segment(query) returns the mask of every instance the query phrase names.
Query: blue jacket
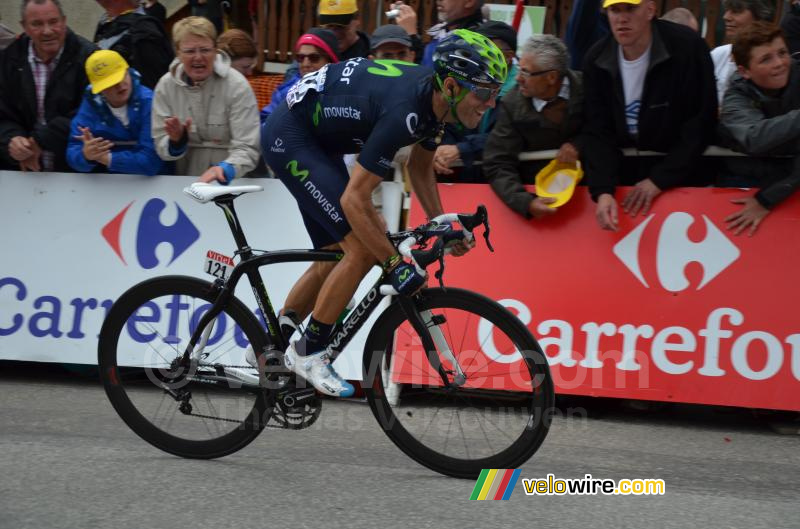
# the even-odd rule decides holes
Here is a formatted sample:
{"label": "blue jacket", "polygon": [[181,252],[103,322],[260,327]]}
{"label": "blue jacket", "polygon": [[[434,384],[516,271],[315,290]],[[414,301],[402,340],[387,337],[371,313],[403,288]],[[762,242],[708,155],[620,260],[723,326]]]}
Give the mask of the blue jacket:
{"label": "blue jacket", "polygon": [[286,80],[274,90],[271,96],[270,103],[263,108],[260,113],[260,119],[262,126],[270,114],[276,110],[279,105],[285,101],[288,91],[302,78],[298,71],[296,75]]}
{"label": "blue jacket", "polygon": [[[111,112],[101,94],[91,94],[91,85],[86,88],[82,102],[77,114],[72,120],[69,140],[67,148],[67,161],[72,168],[80,172],[103,172],[154,175],[165,172],[165,165],[156,152],[151,133],[151,112],[153,92],[141,84],[139,74],[131,68],[132,92],[128,102],[128,112],[129,124],[126,128]],[[85,159],[82,152],[83,142],[75,137],[82,135],[77,127],[88,127],[93,135],[114,142],[112,150],[110,167],[106,168],[101,164]]]}

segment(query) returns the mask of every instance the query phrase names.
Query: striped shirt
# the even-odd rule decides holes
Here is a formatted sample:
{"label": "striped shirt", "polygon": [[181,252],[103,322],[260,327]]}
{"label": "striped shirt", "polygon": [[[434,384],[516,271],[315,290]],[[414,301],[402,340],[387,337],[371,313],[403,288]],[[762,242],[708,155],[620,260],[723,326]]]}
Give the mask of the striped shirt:
{"label": "striped shirt", "polygon": [[[47,86],[53,72],[56,68],[64,50],[63,46],[55,57],[48,64],[41,60],[35,53],[33,42],[31,41],[28,48],[28,60],[30,65],[34,80],[36,92],[37,110],[37,122],[42,125],[46,124],[45,106],[45,102]],[[53,169],[54,165],[54,153],[42,150],[41,163],[43,169],[49,171]]]}

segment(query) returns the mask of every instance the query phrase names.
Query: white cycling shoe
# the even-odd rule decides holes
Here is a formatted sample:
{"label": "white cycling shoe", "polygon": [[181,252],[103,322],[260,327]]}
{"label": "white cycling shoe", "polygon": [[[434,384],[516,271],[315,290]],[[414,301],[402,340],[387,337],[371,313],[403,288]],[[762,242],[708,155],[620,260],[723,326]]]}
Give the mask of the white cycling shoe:
{"label": "white cycling shoe", "polygon": [[284,360],[287,368],[310,383],[319,391],[324,394],[335,397],[351,397],[355,392],[354,386],[340,377],[331,364],[329,355],[327,351],[323,351],[305,356],[301,356],[296,353],[294,344],[290,344],[285,353]]}

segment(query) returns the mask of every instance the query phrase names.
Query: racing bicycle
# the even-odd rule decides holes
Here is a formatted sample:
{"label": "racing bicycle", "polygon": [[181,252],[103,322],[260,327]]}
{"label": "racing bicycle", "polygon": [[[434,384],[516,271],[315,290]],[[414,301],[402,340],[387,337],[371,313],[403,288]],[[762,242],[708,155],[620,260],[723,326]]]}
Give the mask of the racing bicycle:
{"label": "racing bicycle", "polygon": [[[99,334],[98,361],[105,390],[116,412],[137,435],[163,451],[186,458],[216,458],[236,452],[250,443],[267,427],[304,429],[315,423],[326,400],[283,366],[282,358],[289,338],[283,334],[259,269],[277,263],[339,260],[341,252],[321,250],[258,251],[249,246],[233,204],[239,196],[263,189],[258,185],[224,186],[194,183],[183,191],[201,203],[213,202],[223,210],[237,247],[233,258],[209,250],[205,270],[215,277],[212,281],[177,275],[157,277],[140,282],[121,295],[110,309]],[[388,235],[395,247],[421,271],[437,261],[440,287],[426,288],[412,296],[397,295],[384,273],[333,331],[331,349],[335,359],[376,309],[384,306],[367,335],[363,356],[361,389],[381,429],[408,456],[434,471],[459,478],[476,479],[483,468],[517,468],[536,452],[549,431],[555,395],[546,357],[527,327],[502,305],[480,294],[443,285],[444,259],[453,240],[475,240],[473,231],[480,227],[490,250],[488,213],[481,205],[474,214],[445,214],[411,230]],[[243,276],[248,279],[259,309],[252,310],[234,294]]]}

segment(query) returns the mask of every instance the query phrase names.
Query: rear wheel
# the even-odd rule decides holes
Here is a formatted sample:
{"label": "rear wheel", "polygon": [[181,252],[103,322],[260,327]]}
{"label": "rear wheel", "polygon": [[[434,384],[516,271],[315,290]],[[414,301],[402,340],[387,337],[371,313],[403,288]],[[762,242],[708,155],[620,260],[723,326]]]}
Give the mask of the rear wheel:
{"label": "rear wheel", "polygon": [[[497,303],[481,295],[455,288],[424,290],[414,302],[436,347],[437,356],[446,372],[451,387],[446,387],[436,369],[432,367],[424,351],[423,340],[413,328],[400,304],[396,302],[382,315],[370,334],[364,355],[365,392],[373,413],[391,440],[405,453],[418,462],[440,473],[456,477],[476,479],[485,468],[517,468],[534,454],[548,433],[554,401],[553,385],[545,355],[529,331],[514,315]],[[461,377],[447,353],[448,349],[462,370]]]}
{"label": "rear wheel", "polygon": [[215,458],[237,451],[252,441],[268,422],[272,408],[271,393],[259,383],[259,371],[246,362],[245,353],[248,346],[259,352],[263,351],[267,337],[255,317],[242,302],[233,297],[214,321],[201,357],[189,366],[181,367],[180,360],[202,316],[210,309],[218,293],[212,284],[195,278],[180,276],[168,276],[145,281],[131,288],[116,301],[103,324],[98,344],[98,362],[106,393],[118,414],[132,430],[146,441],[167,452],[187,458]]}

